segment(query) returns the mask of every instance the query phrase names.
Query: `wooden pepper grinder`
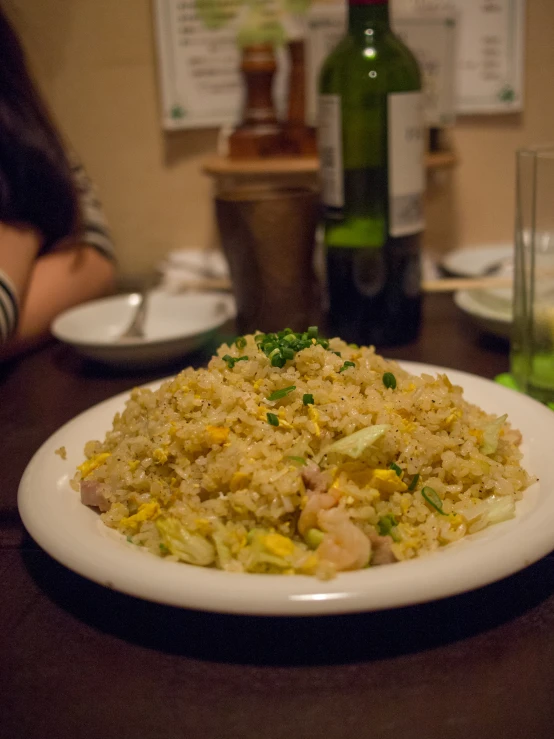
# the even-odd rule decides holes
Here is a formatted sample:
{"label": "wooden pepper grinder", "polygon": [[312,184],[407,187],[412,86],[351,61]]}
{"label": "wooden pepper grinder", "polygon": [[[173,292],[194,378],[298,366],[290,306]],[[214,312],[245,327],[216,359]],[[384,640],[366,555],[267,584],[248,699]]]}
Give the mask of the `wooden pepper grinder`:
{"label": "wooden pepper grinder", "polygon": [[283,127],[277,120],[272,93],[272,85],[277,66],[273,45],[266,43],[243,46],[241,69],[245,81],[246,97],[242,122],[229,137],[229,156],[236,159],[269,157],[282,155],[284,146]]}

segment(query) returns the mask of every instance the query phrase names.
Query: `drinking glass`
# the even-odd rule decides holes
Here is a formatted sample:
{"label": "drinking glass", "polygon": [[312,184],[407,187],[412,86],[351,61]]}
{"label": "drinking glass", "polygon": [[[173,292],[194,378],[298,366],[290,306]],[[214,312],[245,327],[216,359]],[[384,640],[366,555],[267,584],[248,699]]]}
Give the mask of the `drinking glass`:
{"label": "drinking glass", "polygon": [[515,252],[512,341],[511,346],[511,372],[520,390],[543,402],[554,402],[554,145],[519,150],[517,154]]}

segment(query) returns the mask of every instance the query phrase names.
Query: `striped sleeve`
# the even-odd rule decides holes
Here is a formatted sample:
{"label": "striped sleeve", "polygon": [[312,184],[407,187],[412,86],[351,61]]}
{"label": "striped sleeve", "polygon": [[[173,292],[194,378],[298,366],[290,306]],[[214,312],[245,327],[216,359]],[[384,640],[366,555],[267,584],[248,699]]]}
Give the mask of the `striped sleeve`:
{"label": "striped sleeve", "polygon": [[115,251],[109,228],[95,187],[86,172],[83,166],[72,158],[72,174],[77,193],[81,217],[81,231],[79,235],[80,242],[93,246],[110,259],[115,260]]}
{"label": "striped sleeve", "polygon": [[0,269],[0,344],[5,343],[15,331],[18,322],[19,314],[19,306],[17,293],[13,284],[9,277]]}

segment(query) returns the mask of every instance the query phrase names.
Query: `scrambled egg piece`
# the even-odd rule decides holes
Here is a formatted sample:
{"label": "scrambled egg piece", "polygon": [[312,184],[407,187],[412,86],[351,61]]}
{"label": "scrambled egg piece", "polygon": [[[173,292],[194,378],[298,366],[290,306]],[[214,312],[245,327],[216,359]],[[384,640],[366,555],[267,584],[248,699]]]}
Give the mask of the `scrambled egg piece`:
{"label": "scrambled egg piece", "polygon": [[230,429],[226,427],[222,427],[207,425],[206,430],[211,439],[212,443],[217,444],[222,444],[227,441],[229,434]]}
{"label": "scrambled egg piece", "polygon": [[246,484],[249,480],[249,476],[246,474],[241,472],[237,472],[232,475],[229,486],[232,492],[234,492],[246,486]]}
{"label": "scrambled egg piece", "polygon": [[164,449],[160,448],[156,448],[153,453],[153,457],[159,464],[163,464],[167,461],[168,457],[167,453]]}
{"label": "scrambled egg piece", "polygon": [[298,566],[298,571],[307,574],[312,574],[316,568],[319,562],[319,559],[316,554],[310,554],[303,563]]}
{"label": "scrambled egg piece", "polygon": [[159,513],[159,504],[155,501],[143,504],[139,508],[136,514],[129,517],[125,517],[121,519],[118,525],[121,528],[127,528],[138,529],[140,523],[155,518]]}
{"label": "scrambled egg piece", "polygon": [[308,405],[308,414],[310,419],[314,423],[315,431],[316,436],[319,437],[321,434],[319,423],[319,414],[317,410],[312,405]]}
{"label": "scrambled egg piece", "polygon": [[280,534],[275,533],[271,533],[263,538],[263,545],[268,551],[280,557],[285,557],[290,555],[295,551],[294,543],[288,538]]}
{"label": "scrambled egg piece", "polygon": [[77,467],[81,473],[81,477],[84,479],[94,470],[102,465],[106,459],[108,459],[111,455],[107,453],[101,453],[87,460]]}
{"label": "scrambled egg piece", "polygon": [[203,535],[207,535],[207,534],[211,533],[212,528],[211,524],[209,520],[205,518],[199,518],[195,521],[197,528],[198,532]]}
{"label": "scrambled egg piece", "polygon": [[395,492],[402,492],[406,491],[408,487],[397,474],[394,470],[386,469],[374,469],[369,485],[377,489],[380,493],[391,494]]}
{"label": "scrambled egg piece", "polygon": [[462,413],[461,409],[456,409],[446,418],[444,422],[445,426],[451,425],[457,418],[461,418],[463,414]]}
{"label": "scrambled egg piece", "polygon": [[481,429],[469,429],[469,434],[475,437],[480,445],[482,445],[483,441],[483,430]]}
{"label": "scrambled egg piece", "polygon": [[129,461],[128,465],[131,471],[131,472],[135,472],[137,469],[140,463],[139,460],[134,460],[130,462]]}

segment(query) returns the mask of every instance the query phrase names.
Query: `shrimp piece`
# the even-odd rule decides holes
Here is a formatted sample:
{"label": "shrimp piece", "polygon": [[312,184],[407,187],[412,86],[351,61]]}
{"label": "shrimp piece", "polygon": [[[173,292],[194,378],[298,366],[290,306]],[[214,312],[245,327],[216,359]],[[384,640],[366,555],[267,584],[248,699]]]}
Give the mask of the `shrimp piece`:
{"label": "shrimp piece", "polygon": [[303,537],[309,529],[318,527],[318,517],[321,511],[329,510],[337,505],[338,499],[330,493],[321,493],[313,494],[308,493],[308,500],[298,520],[298,531]]}
{"label": "shrimp piece", "polygon": [[325,535],[317,550],[318,557],[323,561],[333,564],[337,571],[361,569],[368,564],[371,554],[371,543],[367,537],[349,518],[344,512],[336,509],[319,512],[318,522]]}

